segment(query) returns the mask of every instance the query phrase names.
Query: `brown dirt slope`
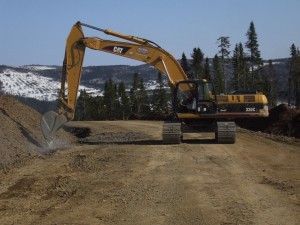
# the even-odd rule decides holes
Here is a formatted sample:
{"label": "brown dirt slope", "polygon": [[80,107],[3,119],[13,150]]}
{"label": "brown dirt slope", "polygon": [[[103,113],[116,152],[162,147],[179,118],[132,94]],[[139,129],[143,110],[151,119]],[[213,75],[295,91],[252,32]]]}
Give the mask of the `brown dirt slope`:
{"label": "brown dirt slope", "polygon": [[[8,96],[0,96],[0,169],[16,163],[20,163],[26,158],[34,157],[49,150],[42,136],[39,123],[40,123],[41,114],[33,109]],[[281,105],[270,110],[270,116],[267,118],[263,118],[244,120],[238,122],[240,126],[251,130],[260,131],[277,135],[281,135],[292,136],[300,138],[300,111],[295,109],[290,109],[285,105]],[[54,147],[60,147],[76,140],[70,134],[62,130],[57,133],[56,142]],[[102,134],[96,138],[106,137]]]}
{"label": "brown dirt slope", "polygon": [[[0,168],[5,168],[10,165],[22,162],[25,158],[32,157],[39,155],[43,151],[47,150],[46,144],[43,137],[39,126],[40,122],[41,114],[33,109],[21,103],[15,99],[11,97],[7,96],[0,96],[0,164]],[[68,139],[65,132],[61,131],[59,135],[65,135],[65,138]]]}
{"label": "brown dirt slope", "polygon": [[82,121],[69,123],[71,127],[90,128],[90,136],[80,139],[82,143],[59,149],[46,156],[32,159],[18,167],[14,167],[7,173],[0,172],[0,224],[35,225],[136,225],[161,225],[165,224],[182,225],[300,225],[300,148],[296,146],[264,138],[260,132],[255,133],[245,130],[238,132],[236,144],[219,145],[213,142],[214,135],[210,133],[193,134],[189,133],[184,135],[184,142],[179,145],[163,145],[161,139],[161,128],[163,123],[159,121]]}

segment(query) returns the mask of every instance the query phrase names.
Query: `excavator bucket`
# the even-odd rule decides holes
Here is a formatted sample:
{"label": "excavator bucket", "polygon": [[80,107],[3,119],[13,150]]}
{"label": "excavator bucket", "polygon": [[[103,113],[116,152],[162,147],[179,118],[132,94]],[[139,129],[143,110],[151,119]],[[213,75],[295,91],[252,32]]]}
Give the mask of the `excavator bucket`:
{"label": "excavator bucket", "polygon": [[48,144],[51,144],[52,140],[53,137],[58,130],[68,121],[65,115],[61,114],[59,114],[53,111],[49,111],[42,116],[40,124],[43,135],[46,140]]}

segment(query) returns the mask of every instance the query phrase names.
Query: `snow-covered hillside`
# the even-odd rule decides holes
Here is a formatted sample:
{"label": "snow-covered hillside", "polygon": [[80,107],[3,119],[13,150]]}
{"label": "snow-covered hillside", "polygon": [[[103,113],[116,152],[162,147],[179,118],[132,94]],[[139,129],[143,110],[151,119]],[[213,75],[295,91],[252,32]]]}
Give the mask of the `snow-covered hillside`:
{"label": "snow-covered hillside", "polygon": [[34,71],[50,70],[56,69],[56,67],[54,66],[50,66],[34,65],[27,65],[19,67],[20,68],[28,69]]}
{"label": "snow-covered hillside", "polygon": [[[57,75],[60,73],[61,68],[57,66],[31,65],[25,65],[27,66],[13,67],[3,66],[0,69],[0,93],[8,94],[10,95],[28,98],[32,98],[43,101],[54,101],[58,98],[58,94],[61,85]],[[93,78],[87,75],[85,79],[90,78],[84,82],[81,82],[79,90],[85,89],[87,93],[93,94],[93,96],[102,95],[105,81],[103,77],[100,83],[96,80],[100,78]],[[156,87],[156,79],[148,79],[144,84],[147,91],[153,91]],[[127,85],[127,91],[130,92],[130,87],[131,86]],[[116,81],[122,81],[118,78],[116,78]],[[131,79],[127,82],[131,84]],[[90,87],[85,86],[84,83]],[[122,77],[126,79],[126,76]],[[166,81],[166,87],[168,86]],[[83,71],[86,72],[87,69]]]}
{"label": "snow-covered hillside", "polygon": [[[4,69],[0,74],[0,89],[2,93],[17,96],[32,98],[39,100],[46,101],[55,101],[58,97],[58,92],[60,88],[60,82],[52,79],[48,77],[43,76],[38,72],[43,70],[56,69],[52,67],[42,66],[24,66],[23,69],[30,69],[30,72],[20,72],[15,69],[11,68]],[[79,90],[85,89],[89,93],[96,95],[100,95],[102,90],[97,90],[92,88],[88,88],[82,85],[81,85]]]}

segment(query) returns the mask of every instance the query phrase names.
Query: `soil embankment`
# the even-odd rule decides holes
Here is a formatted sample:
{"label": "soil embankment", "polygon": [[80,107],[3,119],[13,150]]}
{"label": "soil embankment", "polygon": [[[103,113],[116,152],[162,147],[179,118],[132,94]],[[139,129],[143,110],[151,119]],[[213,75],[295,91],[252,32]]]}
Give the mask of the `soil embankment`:
{"label": "soil embankment", "polygon": [[[0,168],[4,168],[11,165],[22,162],[24,159],[33,157],[37,156],[46,151],[48,151],[48,148],[45,142],[40,129],[40,124],[41,114],[33,109],[21,103],[15,99],[11,97],[7,96],[0,96],[0,164]],[[72,139],[71,135],[63,131],[59,131],[59,136],[66,142]]]}
{"label": "soil embankment", "polygon": [[70,122],[68,126],[79,139],[75,142],[68,132],[60,130],[55,141],[67,143],[48,154],[39,126],[40,114],[11,98],[0,96],[0,156],[2,171],[0,168],[0,224],[37,225],[62,224],[83,225],[97,224],[112,225],[130,225],[134,224],[147,225],[153,224],[196,225],[202,224],[213,225],[259,225],[264,224],[275,225],[279,224],[292,225],[300,225],[300,153],[299,146],[268,139],[259,132],[250,132],[245,129],[238,129],[236,144],[221,145],[214,142],[214,135],[209,133],[193,134],[184,134],[184,142],[179,145],[163,145],[161,139],[162,121],[108,121]]}

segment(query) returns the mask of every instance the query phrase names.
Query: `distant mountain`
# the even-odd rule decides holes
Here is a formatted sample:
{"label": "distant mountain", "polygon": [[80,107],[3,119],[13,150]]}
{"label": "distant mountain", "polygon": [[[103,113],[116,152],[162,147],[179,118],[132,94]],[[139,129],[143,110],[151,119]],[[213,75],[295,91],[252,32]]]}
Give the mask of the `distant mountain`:
{"label": "distant mountain", "polygon": [[12,67],[0,66],[0,89],[2,93],[11,95],[15,96],[33,98],[40,100],[47,101],[53,101],[57,98],[57,94],[60,83],[55,79],[49,78],[42,75],[42,71],[51,71],[55,73],[57,69],[56,67],[36,66]]}
{"label": "distant mountain", "polygon": [[[0,67],[0,93],[14,96],[21,99],[28,98],[33,99],[31,102],[35,100],[42,101],[55,101],[58,96],[58,91],[60,88],[61,66],[29,65],[18,67],[13,67],[2,65]],[[158,70],[157,70],[152,66],[145,64],[144,65],[134,66],[124,65],[102,66],[92,66],[84,67],[81,79],[80,89],[86,89],[87,92],[97,96],[103,94],[104,84],[107,79],[112,78],[115,83],[124,82],[128,89],[132,83],[133,75],[134,73],[138,73],[145,83],[146,88],[149,90],[155,88]],[[280,102],[286,101],[288,94],[288,66],[287,68],[288,59],[277,59],[272,61],[278,83],[277,89]],[[267,66],[268,61],[264,61],[264,65]],[[165,80],[166,86],[167,88],[167,80]],[[212,64],[212,60],[210,60],[210,64]],[[30,103],[34,105],[36,103]]]}
{"label": "distant mountain", "polygon": [[[31,65],[16,67],[11,67],[3,65],[0,68],[0,93],[12,95],[12,96],[32,98],[42,101],[55,101],[58,96],[58,92],[60,88],[61,67],[57,66]],[[130,85],[132,82],[133,73],[138,73],[144,81],[147,88],[151,89],[155,83],[158,73],[156,69],[148,65],[134,66],[127,66],[118,65],[114,66],[91,66],[83,68],[80,86],[80,90],[84,89],[89,93],[96,95],[102,95],[104,84],[107,79],[112,78],[115,83],[123,81],[126,85]]]}

